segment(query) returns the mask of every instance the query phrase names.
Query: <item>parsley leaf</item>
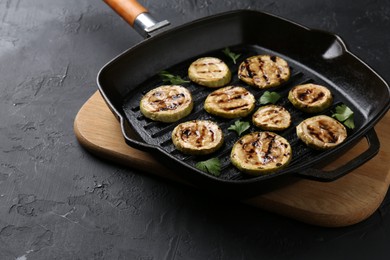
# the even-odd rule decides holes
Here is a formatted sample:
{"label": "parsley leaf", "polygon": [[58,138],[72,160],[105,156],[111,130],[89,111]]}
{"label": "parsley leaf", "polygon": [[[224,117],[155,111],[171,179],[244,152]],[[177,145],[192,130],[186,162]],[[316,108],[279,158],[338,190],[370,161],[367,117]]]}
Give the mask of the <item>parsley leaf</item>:
{"label": "parsley leaf", "polygon": [[354,122],[354,113],[349,107],[344,104],[339,106],[338,105],[335,109],[335,113],[331,116],[333,117],[337,119],[337,120],[341,122],[347,127],[351,129],[352,129],[355,127]]}
{"label": "parsley leaf", "polygon": [[229,130],[236,131],[239,137],[243,132],[244,132],[249,129],[250,125],[249,123],[244,121],[244,122],[239,121],[241,120],[236,120],[234,125],[232,125],[227,129]]}
{"label": "parsley leaf", "polygon": [[180,76],[175,75],[171,74],[167,71],[161,71],[159,74],[160,77],[162,78],[163,82],[169,82],[174,85],[179,85],[185,83],[189,83],[190,81],[182,79]]}
{"label": "parsley leaf", "polygon": [[344,120],[344,125],[351,129],[354,129],[355,125],[354,124],[353,116],[352,118],[348,118],[345,122]]}
{"label": "parsley leaf", "polygon": [[215,176],[219,176],[220,174],[221,168],[221,164],[218,158],[211,158],[211,159],[204,161],[199,162],[195,165],[197,169],[201,170],[202,171],[207,172]]}
{"label": "parsley leaf", "polygon": [[222,52],[227,56],[231,58],[232,59],[234,64],[236,64],[237,59],[241,56],[241,54],[237,54],[233,52],[232,53],[228,47],[226,47]]}
{"label": "parsley leaf", "polygon": [[274,104],[279,100],[281,96],[276,92],[265,91],[261,97],[260,96],[259,102],[264,105],[270,103]]}

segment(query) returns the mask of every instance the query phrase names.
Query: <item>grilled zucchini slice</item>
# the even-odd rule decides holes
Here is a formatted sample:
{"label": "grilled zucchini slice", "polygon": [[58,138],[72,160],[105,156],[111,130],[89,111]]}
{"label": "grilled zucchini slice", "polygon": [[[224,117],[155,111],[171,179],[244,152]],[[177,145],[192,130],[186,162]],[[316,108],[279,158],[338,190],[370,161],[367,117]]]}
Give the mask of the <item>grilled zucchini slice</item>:
{"label": "grilled zucchini slice", "polygon": [[221,87],[229,83],[231,79],[231,72],[228,66],[221,60],[217,58],[213,57],[202,57],[193,62],[189,67],[188,71],[188,75],[190,80],[200,85],[208,87],[213,88]]}
{"label": "grilled zucchini slice", "polygon": [[291,116],[287,109],[281,106],[275,105],[267,105],[261,107],[253,114],[252,119],[253,124],[263,130],[274,131],[279,131],[287,129],[291,123]]}
{"label": "grilled zucchini slice", "polygon": [[323,111],[333,104],[333,96],[329,89],[323,86],[309,83],[310,84],[305,84],[296,86],[292,88],[289,92],[288,98],[291,103],[298,109],[307,113],[318,113]]}
{"label": "grilled zucchini slice", "polygon": [[238,168],[241,171],[247,174],[257,176],[263,174],[271,173],[286,167],[291,160],[292,156],[292,150],[288,141],[281,136],[275,133],[267,131],[262,132],[253,132],[244,136],[237,141],[233,146],[230,157],[232,164]]}
{"label": "grilled zucchini slice", "polygon": [[156,121],[167,122],[174,122],[190,114],[193,108],[193,102],[191,94],[187,89],[181,86],[177,85],[164,85],[154,89],[150,91],[144,95],[140,102],[140,110],[142,114],[146,117]]}
{"label": "grilled zucchini slice", "polygon": [[338,121],[328,116],[324,115],[319,115],[303,120],[296,128],[296,132],[298,137],[307,145],[312,148],[319,150],[324,150],[328,149],[333,148],[340,144],[345,140],[347,136],[347,132],[345,127]]}
{"label": "grilled zucchini slice", "polygon": [[208,120],[194,120],[186,122],[180,124],[175,127],[172,133],[172,139],[173,143],[177,149],[186,154],[195,155],[206,155],[214,152],[222,146],[223,142],[223,133],[219,126],[215,122]]}
{"label": "grilled zucchini slice", "polygon": [[244,117],[250,114],[254,110],[255,106],[255,98],[248,90],[243,87],[237,86],[228,86],[214,91],[208,95],[206,99],[204,104],[204,108],[208,113],[226,118],[231,118]]}
{"label": "grilled zucchini slice", "polygon": [[238,78],[240,79],[249,85],[263,89],[274,87],[278,86],[287,81],[290,77],[290,69],[288,63],[283,59],[277,56],[263,55],[259,55],[257,56],[253,56],[246,59],[241,63],[238,69]]}

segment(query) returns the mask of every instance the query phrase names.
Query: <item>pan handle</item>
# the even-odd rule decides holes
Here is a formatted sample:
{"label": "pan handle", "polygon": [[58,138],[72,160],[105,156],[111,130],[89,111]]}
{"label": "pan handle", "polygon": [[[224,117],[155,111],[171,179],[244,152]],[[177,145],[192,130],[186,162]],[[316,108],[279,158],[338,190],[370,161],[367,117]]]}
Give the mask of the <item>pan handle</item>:
{"label": "pan handle", "polygon": [[330,171],[326,171],[319,169],[314,168],[310,168],[301,171],[297,174],[309,179],[314,179],[314,180],[326,182],[333,181],[341,177],[359,167],[372,158],[379,152],[380,144],[379,140],[375,131],[373,127],[364,135],[367,141],[369,146],[365,151],[350,161],[336,169]]}
{"label": "pan handle", "polygon": [[170,24],[167,20],[159,22],[155,21],[152,16],[147,12],[149,11],[135,0],[103,0],[108,5],[117,13],[138,32],[142,37],[146,38],[150,37],[152,32],[154,32]]}

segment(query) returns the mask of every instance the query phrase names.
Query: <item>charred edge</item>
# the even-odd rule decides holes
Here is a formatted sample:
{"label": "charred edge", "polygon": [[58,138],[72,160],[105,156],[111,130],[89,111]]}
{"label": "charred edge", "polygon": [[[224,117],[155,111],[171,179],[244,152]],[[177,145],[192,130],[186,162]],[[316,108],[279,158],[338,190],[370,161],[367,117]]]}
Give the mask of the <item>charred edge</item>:
{"label": "charred edge", "polygon": [[154,101],[151,103],[157,103],[158,108],[152,112],[158,112],[162,111],[175,110],[184,103],[182,102],[175,102],[169,105],[168,106],[164,100],[159,100],[161,101]]}
{"label": "charred edge", "polygon": [[251,78],[255,77],[254,76],[253,72],[250,67],[250,62],[249,60],[245,60],[244,62],[245,68],[249,77]]}
{"label": "charred edge", "polygon": [[223,110],[228,111],[230,111],[240,109],[247,109],[246,106],[247,108],[248,104],[244,104],[244,105],[235,106],[233,107],[223,108]]}
{"label": "charred edge", "polygon": [[221,64],[224,62],[222,61],[218,61],[216,62],[204,62],[194,63],[194,66],[197,67],[202,67],[206,66],[215,65]]}
{"label": "charred edge", "polygon": [[323,92],[320,92],[317,96],[316,94],[316,98],[315,96],[314,99],[312,100],[312,104],[313,103],[323,98],[325,95]]}
{"label": "charred edge", "polygon": [[221,73],[222,71],[223,70],[214,69],[216,70],[210,70],[202,71],[198,71],[196,72],[200,74],[213,73]]}
{"label": "charred edge", "polygon": [[283,80],[281,78],[281,74],[284,74],[284,68],[280,66],[279,67],[276,63],[277,72],[278,70],[277,74],[278,75],[276,75],[279,80]]}
{"label": "charred edge", "polygon": [[320,121],[319,124],[320,128],[326,131],[327,133],[330,137],[330,142],[332,143],[336,143],[338,139],[338,138],[333,132],[326,123],[327,122],[324,122]]}
{"label": "charred edge", "polygon": [[272,159],[272,156],[271,156],[276,136],[267,134],[266,139],[270,139],[270,141],[268,145],[267,150],[264,157],[267,159]]}
{"label": "charred edge", "polygon": [[300,101],[304,101],[306,100],[308,95],[312,93],[313,92],[309,89],[306,89],[304,92],[300,93],[299,92],[297,96]]}
{"label": "charred edge", "polygon": [[[264,113],[265,117],[266,116],[268,117],[262,120],[265,122],[271,122],[276,124],[281,122],[282,120],[278,117],[282,117],[281,113],[285,112],[281,109],[275,108],[276,109],[269,110]],[[262,116],[260,115],[259,115],[255,117]]]}
{"label": "charred edge", "polygon": [[270,84],[269,76],[267,74],[264,68],[264,62],[260,57],[257,59],[259,64],[259,69],[262,73],[262,75],[263,73],[262,78],[265,80],[266,84]]}
{"label": "charred edge", "polygon": [[[241,96],[245,96],[249,94],[249,92],[245,90],[241,89],[237,89],[232,93],[234,96],[233,98],[229,98],[228,100],[235,99],[239,99]],[[231,91],[234,87],[225,90],[217,91],[216,91],[210,94],[210,96],[218,96],[227,95],[227,91]],[[230,92],[228,92],[229,93],[230,95]]]}
{"label": "charred edge", "polygon": [[297,96],[300,101],[304,101],[309,104],[314,103],[321,99],[325,96],[325,93],[321,91],[321,92],[316,95],[313,99],[309,101],[308,98],[309,95],[314,93],[313,92],[311,89],[307,89],[302,93],[298,93]]}
{"label": "charred edge", "polygon": [[[152,112],[166,111],[171,110],[175,110],[185,102],[182,100],[177,100],[185,98],[185,94],[183,93],[178,93],[178,94],[171,96],[164,100],[159,100],[151,101],[149,100],[150,103],[155,104],[158,108]],[[175,102],[173,102],[169,105],[167,105],[167,100],[170,100],[168,99],[175,100]],[[156,96],[158,97],[162,94],[157,92],[152,96]]]}
{"label": "charred edge", "polygon": [[196,121],[195,126],[193,126],[186,128],[180,130],[180,138],[184,141],[189,138],[192,134],[196,134],[197,136],[197,138],[194,145],[199,148],[200,147],[202,146],[203,141],[208,134],[209,133],[211,133],[210,138],[211,136],[211,142],[214,142],[215,140],[215,135],[214,131],[206,126],[202,125],[199,125]]}
{"label": "charred edge", "polygon": [[[197,147],[201,147],[202,145],[203,139],[204,141],[206,134],[207,136],[207,130],[209,130],[205,127],[202,127],[200,133],[199,137],[196,140],[196,145]],[[212,135],[212,139],[214,139],[214,134],[211,130]],[[196,129],[198,129],[198,125],[197,123]]]}
{"label": "charred edge", "polygon": [[[320,135],[322,134],[318,133],[318,130],[311,126],[309,126],[307,127],[309,131],[310,135],[314,136],[319,140],[322,142],[327,143],[336,143],[338,138],[337,137],[329,128],[326,124],[319,122],[319,127],[323,130],[324,134]],[[328,137],[330,138],[325,138]],[[324,139],[323,137],[324,135]],[[327,140],[328,139],[330,140]]]}

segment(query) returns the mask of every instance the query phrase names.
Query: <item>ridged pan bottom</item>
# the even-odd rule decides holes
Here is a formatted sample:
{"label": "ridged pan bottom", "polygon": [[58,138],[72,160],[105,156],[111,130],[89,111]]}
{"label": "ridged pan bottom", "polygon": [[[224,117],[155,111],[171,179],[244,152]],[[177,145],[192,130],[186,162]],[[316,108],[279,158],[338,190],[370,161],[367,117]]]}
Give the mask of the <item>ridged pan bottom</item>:
{"label": "ridged pan bottom", "polygon": [[[126,100],[123,107],[127,118],[140,138],[147,143],[155,145],[160,147],[173,156],[177,160],[184,162],[190,166],[194,167],[197,162],[206,160],[215,157],[219,158],[222,166],[221,175],[218,177],[223,180],[241,180],[252,178],[242,173],[230,163],[230,154],[232,146],[239,138],[235,132],[228,130],[228,127],[233,124],[237,119],[225,119],[211,115],[203,109],[204,102],[208,94],[215,90],[201,86],[191,82],[183,84],[192,94],[194,102],[194,107],[192,113],[188,116],[174,123],[162,123],[153,121],[143,116],[140,111],[139,103],[143,95],[150,90],[164,84],[158,74],[143,83],[136,91],[131,93]],[[259,99],[265,91],[274,91],[280,94],[281,98],[276,104],[283,106],[290,112],[292,119],[292,123],[290,127],[284,131],[276,132],[288,140],[292,148],[292,160],[287,168],[278,172],[281,173],[289,168],[308,160],[312,160],[328,152],[328,151],[319,152],[308,147],[298,139],[295,128],[300,122],[314,115],[301,112],[291,105],[287,97],[290,89],[295,86],[301,84],[312,83],[326,86],[330,89],[333,95],[334,99],[333,105],[321,114],[331,115],[334,110],[335,106],[345,102],[340,93],[330,85],[326,83],[325,79],[285,56],[273,52],[253,45],[240,45],[229,48],[235,53],[240,53],[241,55],[236,64],[219,50],[185,61],[173,67],[165,69],[172,74],[180,76],[188,81],[187,70],[192,61],[200,57],[209,56],[217,57],[226,62],[232,73],[232,79],[229,85],[240,86],[244,87],[254,95],[256,100],[256,106],[255,111],[260,106]],[[208,156],[194,156],[186,155],[177,150],[172,143],[171,136],[172,131],[177,124],[194,119],[198,119],[211,120],[217,123],[223,131],[224,137],[224,144],[220,150]],[[238,79],[237,72],[239,64],[246,58],[261,54],[267,54],[280,56],[287,61],[290,67],[291,73],[290,79],[281,86],[263,90],[250,86]],[[252,125],[246,133],[252,132],[261,130]],[[251,115],[239,120],[251,122]],[[359,121],[355,120],[355,124],[359,127]],[[359,115],[355,115],[355,119],[359,119]],[[347,106],[353,107],[353,105],[346,103]]]}

